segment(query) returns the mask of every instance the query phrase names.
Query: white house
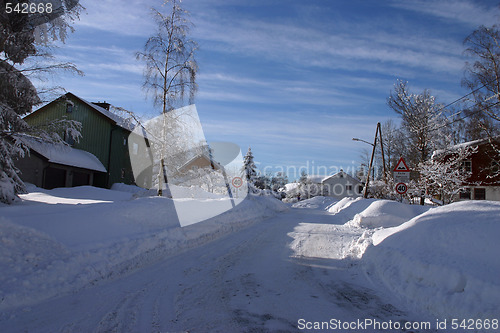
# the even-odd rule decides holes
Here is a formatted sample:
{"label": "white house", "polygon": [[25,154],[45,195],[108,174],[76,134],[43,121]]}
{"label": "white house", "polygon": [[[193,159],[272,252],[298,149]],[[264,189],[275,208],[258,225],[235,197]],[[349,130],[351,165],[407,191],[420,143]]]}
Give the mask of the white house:
{"label": "white house", "polygon": [[307,177],[313,184],[317,184],[320,188],[321,186],[322,195],[334,197],[340,199],[346,197],[359,197],[363,195],[363,190],[364,186],[362,182],[351,176],[342,170],[339,171],[339,172],[329,176],[324,177],[313,176]]}

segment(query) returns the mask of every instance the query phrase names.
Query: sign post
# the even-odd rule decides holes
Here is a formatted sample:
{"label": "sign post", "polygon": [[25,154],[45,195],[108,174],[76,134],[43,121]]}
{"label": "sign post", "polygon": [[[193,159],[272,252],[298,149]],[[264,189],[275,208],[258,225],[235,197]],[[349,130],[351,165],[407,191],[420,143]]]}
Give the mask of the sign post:
{"label": "sign post", "polygon": [[402,196],[407,192],[408,188],[407,183],[409,182],[410,178],[410,170],[407,165],[403,157],[401,157],[395,167],[393,171],[393,175],[394,181],[396,184],[395,189],[397,193],[401,195],[401,202],[402,200]]}

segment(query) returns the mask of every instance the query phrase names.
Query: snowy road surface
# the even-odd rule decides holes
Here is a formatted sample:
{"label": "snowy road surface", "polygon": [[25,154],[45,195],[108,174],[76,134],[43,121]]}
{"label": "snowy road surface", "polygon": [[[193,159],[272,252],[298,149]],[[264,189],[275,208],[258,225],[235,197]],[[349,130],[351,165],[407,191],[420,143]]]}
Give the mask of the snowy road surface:
{"label": "snowy road surface", "polygon": [[[297,332],[307,323],[335,320],[354,321],[367,318],[383,321],[416,320],[415,315],[409,314],[382,288],[369,280],[355,259],[345,257],[352,241],[358,238],[363,230],[343,225],[345,221],[319,207],[295,208],[199,247],[193,248],[113,279],[102,280],[77,291],[30,306],[10,309],[0,314],[0,332],[231,332]],[[368,329],[363,332],[377,331]]]}

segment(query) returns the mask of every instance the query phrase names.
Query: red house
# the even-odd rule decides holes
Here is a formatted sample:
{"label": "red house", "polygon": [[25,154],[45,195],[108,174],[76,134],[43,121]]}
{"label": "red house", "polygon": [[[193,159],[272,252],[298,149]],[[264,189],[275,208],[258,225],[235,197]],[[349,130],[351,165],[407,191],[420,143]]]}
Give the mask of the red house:
{"label": "red house", "polygon": [[477,150],[466,160],[462,162],[462,166],[467,172],[471,172],[471,176],[465,181],[466,189],[459,194],[459,200],[489,200],[500,201],[500,138],[496,137],[491,141],[487,139],[474,141],[458,145],[459,147],[470,146],[477,147]]}

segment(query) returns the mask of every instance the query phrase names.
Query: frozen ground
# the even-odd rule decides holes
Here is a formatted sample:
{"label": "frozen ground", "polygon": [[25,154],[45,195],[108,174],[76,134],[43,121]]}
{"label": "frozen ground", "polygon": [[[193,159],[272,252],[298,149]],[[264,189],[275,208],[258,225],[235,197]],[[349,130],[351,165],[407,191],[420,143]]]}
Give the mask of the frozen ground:
{"label": "frozen ground", "polygon": [[[20,204],[0,207],[0,332],[11,332],[284,332],[303,331],[317,323],[339,324],[365,320],[380,322],[430,322],[431,330],[419,328],[413,332],[445,332],[434,329],[436,320],[453,319],[500,319],[499,266],[500,204],[489,202],[467,202],[432,209],[379,200],[346,199],[339,202],[319,197],[293,204],[289,209],[273,198],[251,196],[233,210],[204,222],[180,228],[169,199],[144,196],[128,192],[83,187],[48,191],[32,188]],[[373,326],[337,332],[386,332]]]}

